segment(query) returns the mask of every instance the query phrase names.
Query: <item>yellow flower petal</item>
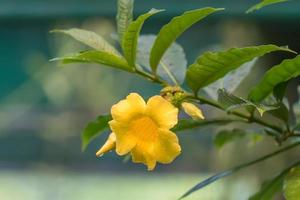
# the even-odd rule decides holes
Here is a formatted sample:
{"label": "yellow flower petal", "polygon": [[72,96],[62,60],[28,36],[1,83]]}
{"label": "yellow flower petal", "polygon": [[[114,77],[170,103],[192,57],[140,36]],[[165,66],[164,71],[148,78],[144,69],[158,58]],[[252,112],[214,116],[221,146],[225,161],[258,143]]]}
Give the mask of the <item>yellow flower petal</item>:
{"label": "yellow flower petal", "polygon": [[117,121],[127,123],[125,122],[129,122],[131,119],[140,114],[143,114],[145,110],[146,106],[146,104],[142,97],[138,94],[136,93],[132,93],[128,95],[125,100],[121,100],[121,101],[113,106],[112,106],[111,110],[112,118]]}
{"label": "yellow flower petal", "polygon": [[204,118],[202,111],[196,106],[195,105],[191,103],[183,102],[182,105],[182,107],[185,113],[187,114],[195,120],[203,120]]}
{"label": "yellow flower petal", "polygon": [[159,162],[165,164],[171,163],[181,152],[181,148],[178,142],[178,140],[177,135],[172,132],[173,131],[164,130],[160,130],[159,133],[159,139],[157,143],[155,143],[154,151],[155,153],[155,159]]}
{"label": "yellow flower petal", "polygon": [[151,117],[161,128],[169,129],[173,127],[177,124],[178,120],[178,109],[169,102],[160,96],[153,96],[148,100],[147,105],[146,111],[147,115]]}
{"label": "yellow flower petal", "polygon": [[131,152],[132,157],[132,161],[135,163],[142,163],[146,165],[149,171],[153,170],[154,169],[156,165],[156,161],[153,157],[148,151],[150,149],[146,149],[142,146],[138,145],[133,148]]}
{"label": "yellow flower petal", "polygon": [[127,126],[114,120],[113,120],[109,122],[109,124],[116,136],[116,151],[118,155],[124,155],[131,151],[134,147],[136,144],[136,139],[134,135],[129,131]]}
{"label": "yellow flower petal", "polygon": [[111,133],[108,138],[104,145],[100,148],[96,154],[97,157],[98,155],[98,157],[103,155],[104,153],[108,152],[113,149],[115,148],[116,142],[116,137],[114,133]]}

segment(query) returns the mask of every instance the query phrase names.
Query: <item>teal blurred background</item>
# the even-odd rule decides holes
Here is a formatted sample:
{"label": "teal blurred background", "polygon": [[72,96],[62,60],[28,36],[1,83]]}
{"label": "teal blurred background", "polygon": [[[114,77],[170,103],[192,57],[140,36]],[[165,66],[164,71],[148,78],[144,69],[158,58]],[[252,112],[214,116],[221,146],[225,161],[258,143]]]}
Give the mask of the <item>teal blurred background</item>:
{"label": "teal blurred background", "polygon": [[[176,199],[190,187],[210,174],[257,157],[261,153],[267,153],[278,147],[268,139],[248,149],[246,140],[226,146],[222,151],[217,151],[213,146],[212,141],[215,130],[210,128],[179,133],[183,151],[180,157],[170,165],[158,166],[155,172],[147,172],[145,166],[124,162],[112,152],[100,158],[95,158],[95,153],[108,135],[105,134],[91,143],[86,152],[81,152],[80,141],[81,131],[87,122],[95,119],[97,115],[109,112],[110,106],[126,96],[130,92],[137,92],[147,97],[157,94],[161,88],[151,84],[145,80],[126,73],[95,65],[75,64],[63,67],[58,63],[48,62],[52,58],[87,49],[68,37],[49,33],[51,29],[77,27],[95,31],[116,44],[111,36],[115,31],[116,0],[0,0],[0,145],[0,199],[9,200],[45,200],[49,199],[62,200],[99,200],[132,199],[167,200]],[[300,51],[300,2],[296,1],[271,6],[255,13],[245,15],[245,11],[258,1],[252,0],[209,0],[174,0],[148,1],[136,0],[135,17],[153,7],[167,10],[146,22],[142,34],[155,33],[174,16],[186,10],[209,6],[227,8],[224,12],[209,17],[185,33],[178,41],[184,48],[190,64],[203,50],[272,43],[279,45],[287,45],[295,51]],[[245,199],[259,188],[260,181],[269,177],[278,172],[290,160],[285,157],[279,157],[266,163],[210,186],[186,199],[212,200],[216,199],[229,200],[240,200]],[[268,56],[260,62],[238,91],[243,95],[245,91],[261,75],[260,71],[277,63],[288,55],[275,54],[275,56]],[[294,81],[289,88],[289,100],[293,102],[297,101],[296,86],[298,81]],[[205,114],[209,117],[215,111],[204,107]],[[294,151],[289,158],[296,156]],[[267,168],[272,165],[272,169]]]}

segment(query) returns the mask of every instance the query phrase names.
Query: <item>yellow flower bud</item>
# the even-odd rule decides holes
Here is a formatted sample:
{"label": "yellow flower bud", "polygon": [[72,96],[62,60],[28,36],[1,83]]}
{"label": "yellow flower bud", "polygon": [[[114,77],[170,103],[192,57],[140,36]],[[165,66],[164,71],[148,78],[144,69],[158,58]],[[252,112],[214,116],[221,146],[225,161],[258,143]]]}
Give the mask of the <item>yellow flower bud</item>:
{"label": "yellow flower bud", "polygon": [[184,102],[181,104],[183,109],[186,114],[187,114],[195,120],[203,120],[204,118],[202,111],[196,106],[195,105],[191,103]]}
{"label": "yellow flower bud", "polygon": [[100,148],[96,154],[97,157],[99,157],[103,155],[105,153],[106,153],[115,148],[116,144],[116,135],[113,133],[111,133],[108,138],[104,145]]}

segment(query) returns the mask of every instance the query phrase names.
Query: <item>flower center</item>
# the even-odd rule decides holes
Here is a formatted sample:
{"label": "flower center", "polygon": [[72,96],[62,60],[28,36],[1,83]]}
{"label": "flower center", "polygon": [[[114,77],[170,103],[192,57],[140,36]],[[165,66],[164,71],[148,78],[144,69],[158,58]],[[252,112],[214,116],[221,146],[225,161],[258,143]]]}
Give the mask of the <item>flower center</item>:
{"label": "flower center", "polygon": [[143,116],[135,120],[131,123],[131,130],[140,142],[149,142],[154,141],[157,139],[158,133],[158,128],[156,124],[150,117],[146,116]]}

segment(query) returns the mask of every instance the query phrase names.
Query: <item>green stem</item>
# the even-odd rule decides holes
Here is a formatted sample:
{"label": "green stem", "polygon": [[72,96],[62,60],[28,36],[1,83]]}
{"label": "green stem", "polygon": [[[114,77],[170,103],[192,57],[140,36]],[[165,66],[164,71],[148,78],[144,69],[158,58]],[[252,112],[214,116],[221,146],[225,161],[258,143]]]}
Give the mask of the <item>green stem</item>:
{"label": "green stem", "polygon": [[297,142],[293,144],[274,152],[252,161],[232,168],[228,170],[221,172],[203,181],[196,185],[184,194],[180,199],[181,199],[202,188],[220,179],[228,176],[239,171],[244,168],[251,166],[258,163],[275,156],[286,151],[287,151],[300,145],[300,142]]}
{"label": "green stem", "polygon": [[[276,126],[264,121],[260,119],[250,115],[251,114],[247,114],[237,111],[232,111],[228,113],[231,114],[247,120],[250,123],[256,123],[274,130],[280,133],[282,133],[282,131],[281,127]],[[198,100],[201,103],[213,106],[214,107],[220,109],[224,111],[224,109],[222,105],[215,101],[211,100],[205,98],[200,96],[188,95],[187,98],[190,98]]]}
{"label": "green stem", "polygon": [[135,72],[137,74],[148,79],[148,80],[152,80],[150,81],[160,84],[164,86],[168,85],[165,81],[161,80],[157,77],[153,76],[152,75],[142,71],[136,69]]}
{"label": "green stem", "polygon": [[[274,125],[271,124],[262,120],[251,115],[247,114],[237,111],[231,111],[233,112],[229,112],[229,114],[237,116],[246,120],[250,123],[254,123],[259,124],[263,126],[267,127],[279,133],[283,133],[281,132],[283,131],[281,127]],[[200,103],[209,105],[224,111],[224,109],[222,105],[215,101],[207,99],[203,97],[195,95],[189,94],[188,93],[187,98],[198,100]],[[136,70],[135,73],[146,78],[156,83],[158,83],[164,86],[166,86],[169,84],[155,76],[153,76],[145,72],[138,70]]]}

